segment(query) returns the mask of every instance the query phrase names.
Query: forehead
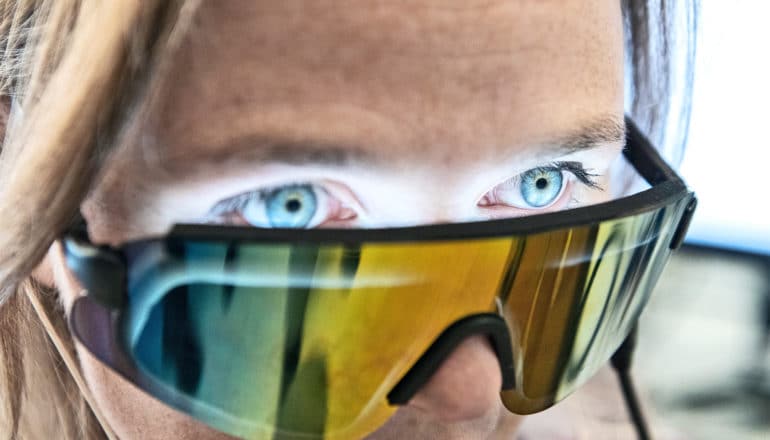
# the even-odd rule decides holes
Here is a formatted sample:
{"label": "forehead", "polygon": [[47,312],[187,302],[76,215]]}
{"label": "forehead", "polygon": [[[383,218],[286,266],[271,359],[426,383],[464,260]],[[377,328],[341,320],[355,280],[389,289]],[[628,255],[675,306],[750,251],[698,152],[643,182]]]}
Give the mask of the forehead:
{"label": "forehead", "polygon": [[183,46],[177,54],[165,90],[151,118],[152,132],[166,155],[186,158],[249,143],[249,139],[278,139],[349,146],[386,157],[413,161],[429,154],[436,161],[464,161],[463,156],[482,153],[492,158],[503,150],[522,149],[605,117],[622,115],[622,23],[619,3],[615,0],[413,1],[409,2],[232,0],[203,2]]}

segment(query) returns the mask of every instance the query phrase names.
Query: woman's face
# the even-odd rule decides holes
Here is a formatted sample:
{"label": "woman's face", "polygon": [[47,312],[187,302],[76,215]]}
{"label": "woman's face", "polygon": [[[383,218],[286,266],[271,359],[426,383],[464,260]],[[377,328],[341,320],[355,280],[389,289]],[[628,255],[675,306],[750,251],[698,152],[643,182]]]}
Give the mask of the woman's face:
{"label": "woman's face", "polygon": [[[605,200],[612,192],[608,169],[619,158],[623,135],[623,44],[620,2],[613,0],[471,0],[359,1],[234,0],[204,2],[180,51],[175,56],[166,89],[151,110],[140,143],[119,151],[109,162],[104,177],[83,206],[94,242],[115,244],[164,232],[172,223],[200,221],[263,226],[328,227],[365,227],[477,220],[558,210]],[[371,438],[511,438],[519,419],[504,409],[498,396],[501,380],[496,358],[484,337],[467,338],[410,403],[402,408]],[[98,405],[120,438],[218,438],[223,435],[147,396],[106,369],[78,345],[84,374]],[[80,289],[56,255],[56,277],[67,311]]]}

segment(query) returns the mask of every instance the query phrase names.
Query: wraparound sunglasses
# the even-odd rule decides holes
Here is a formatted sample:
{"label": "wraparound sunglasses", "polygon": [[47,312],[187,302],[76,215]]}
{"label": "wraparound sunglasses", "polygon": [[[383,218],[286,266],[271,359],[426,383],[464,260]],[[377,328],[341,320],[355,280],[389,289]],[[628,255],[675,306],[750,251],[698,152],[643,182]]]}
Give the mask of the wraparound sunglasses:
{"label": "wraparound sunglasses", "polygon": [[88,293],[75,301],[70,317],[71,331],[98,359],[153,397],[226,433],[246,438],[302,438],[353,439],[371,433],[414,395],[455,347],[471,334],[488,335],[499,360],[503,381],[501,400],[512,413],[526,414],[544,410],[572,392],[604,365],[631,332],[671,251],[681,246],[697,200],[629,120],[625,158],[650,185],[648,190],[613,201],[571,210],[513,219],[384,229],[330,230],[267,229],[193,224],[176,225],[167,236],[127,243],[118,249],[93,245],[81,220],[63,238],[68,263]]}

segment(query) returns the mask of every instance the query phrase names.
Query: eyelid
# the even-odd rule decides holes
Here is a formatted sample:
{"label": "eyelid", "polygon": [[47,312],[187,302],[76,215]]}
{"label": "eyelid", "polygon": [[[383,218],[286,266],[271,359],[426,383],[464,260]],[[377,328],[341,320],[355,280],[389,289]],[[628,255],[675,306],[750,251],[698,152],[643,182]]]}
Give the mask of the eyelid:
{"label": "eyelid", "polygon": [[595,178],[599,177],[599,174],[592,173],[590,169],[586,169],[581,162],[569,161],[563,161],[559,162],[553,162],[550,167],[558,169],[562,171],[567,171],[573,174],[577,179],[590,188],[603,191],[604,190],[599,184]]}
{"label": "eyelid", "polygon": [[[314,228],[330,222],[349,221],[357,218],[357,211],[348,207],[344,201],[334,195],[335,191],[331,191],[322,184],[315,182],[290,182],[247,191],[240,193],[217,202],[207,213],[203,221],[209,223],[225,223],[229,217],[236,216],[244,221],[244,211],[248,203],[261,203],[260,210],[266,209],[265,204],[269,195],[276,191],[294,187],[308,187],[314,194],[317,200],[317,210],[306,228]],[[252,226],[263,227],[270,227],[266,216],[263,224],[255,224],[251,222],[247,223]]]}
{"label": "eyelid", "polygon": [[[560,203],[568,191],[574,191],[571,176],[565,176],[563,185],[559,194],[556,198],[553,203],[543,207],[539,207],[524,206],[527,204],[522,202],[522,206],[510,204],[502,204],[494,198],[495,193],[503,187],[509,187],[505,190],[512,191],[518,194],[523,176],[529,172],[541,170],[546,171],[558,171],[563,173],[567,172],[589,189],[604,190],[596,179],[600,175],[596,174],[585,168],[581,162],[573,161],[558,161],[526,170],[511,178],[499,184],[483,195],[478,204],[478,206],[486,208],[499,207],[504,206],[513,209],[517,209],[521,211],[545,211]],[[490,201],[490,195],[494,196]]]}

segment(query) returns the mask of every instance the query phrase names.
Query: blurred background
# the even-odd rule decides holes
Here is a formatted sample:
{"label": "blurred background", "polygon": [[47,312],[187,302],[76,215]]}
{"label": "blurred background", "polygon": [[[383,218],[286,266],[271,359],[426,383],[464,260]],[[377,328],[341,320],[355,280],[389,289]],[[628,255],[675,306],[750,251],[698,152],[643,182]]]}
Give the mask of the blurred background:
{"label": "blurred background", "polygon": [[767,133],[770,101],[770,27],[766,24],[770,13],[770,2],[765,0],[702,0],[691,131],[681,173],[698,194],[700,202],[686,246],[672,258],[640,323],[640,339],[634,366],[635,378],[656,412],[650,417],[685,434],[683,438],[733,440],[770,440],[770,203],[765,192],[770,174],[770,138]]}

